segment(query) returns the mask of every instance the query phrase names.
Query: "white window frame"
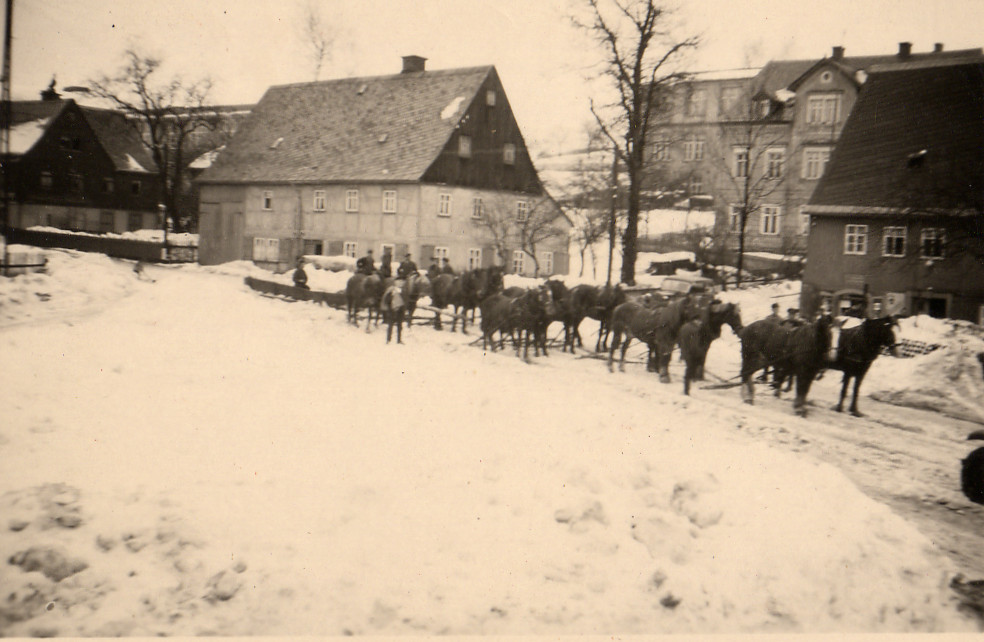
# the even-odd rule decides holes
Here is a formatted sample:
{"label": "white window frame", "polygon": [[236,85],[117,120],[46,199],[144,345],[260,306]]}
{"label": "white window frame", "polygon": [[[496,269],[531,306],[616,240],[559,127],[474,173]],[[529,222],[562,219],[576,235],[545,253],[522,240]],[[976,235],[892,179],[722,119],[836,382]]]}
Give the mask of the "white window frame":
{"label": "white window frame", "polygon": [[703,160],[704,154],[704,139],[698,135],[692,133],[684,142],[684,162],[698,162]]}
{"label": "white window frame", "polygon": [[481,196],[474,196],[472,204],[472,212],[471,217],[474,219],[482,219],[484,216],[484,205],[483,200]]}
{"label": "white window frame", "polygon": [[804,212],[805,207],[801,207],[799,211],[799,224],[798,235],[808,235],[811,221],[809,213]]}
{"label": "white window frame", "polygon": [[447,247],[436,246],[433,250],[433,257],[437,265],[440,266],[442,265],[442,259],[446,259],[450,262],[449,248]]}
{"label": "white window frame", "polygon": [[258,237],[253,239],[253,261],[271,262],[275,262],[279,261],[279,238],[260,238]]}
{"label": "white window frame", "polygon": [[458,154],[460,158],[472,158],[472,140],[471,136],[464,135],[460,135],[458,141]]}
{"label": "white window frame", "polygon": [[[921,231],[920,238],[920,257],[924,259],[931,259],[933,260],[945,258],[945,239],[946,237],[944,228],[925,228]],[[938,248],[938,253],[931,254],[927,253],[927,241],[932,241]]]}
{"label": "white window frame", "polygon": [[496,103],[496,93],[494,89],[490,89],[486,91],[486,105],[490,107],[494,107]]}
{"label": "white window frame", "polygon": [[452,214],[452,194],[448,192],[439,192],[438,216],[445,217],[450,217]]}
{"label": "white window frame", "polygon": [[397,211],[397,190],[384,190],[382,193],[382,213],[395,214]]}
{"label": "white window frame", "polygon": [[318,212],[326,211],[327,198],[326,195],[326,190],[314,190],[313,195],[313,211]]}
{"label": "white window frame", "polygon": [[344,241],[343,246],[343,255],[352,258],[358,258],[358,243],[354,241]]}
{"label": "white window frame", "polygon": [[523,200],[519,200],[516,204],[516,221],[521,223],[529,221],[530,205],[529,201]]}
{"label": "white window frame", "polygon": [[763,204],[759,206],[760,234],[768,236],[774,236],[780,234],[781,225],[782,207],[778,205],[768,204]]}
{"label": "white window frame", "polygon": [[261,208],[265,211],[269,211],[273,209],[273,191],[269,190],[262,191],[262,201]]}
{"label": "white window frame", "polygon": [[844,254],[849,255],[865,255],[867,252],[867,247],[868,225],[864,224],[846,224],[844,238]]}
{"label": "white window frame", "polygon": [[740,230],[740,222],[742,206],[739,204],[731,204],[729,207],[729,219],[730,223],[729,228],[729,232],[738,233]]}
{"label": "white window frame", "polygon": [[666,162],[671,160],[671,149],[670,142],[665,139],[660,139],[653,142],[652,153],[652,161],[657,162]]}
{"label": "white window frame", "polygon": [[516,145],[512,143],[506,143],[503,147],[503,160],[504,164],[509,165],[514,165],[516,157]]}
{"label": "white window frame", "polygon": [[785,148],[769,148],[766,152],[766,169],[765,178],[772,180],[778,180],[783,177],[785,160]]}
{"label": "white window frame", "polygon": [[703,183],[702,178],[700,174],[692,174],[689,178],[687,187],[690,195],[702,194]]}
{"label": "white window frame", "polygon": [[[882,257],[901,258],[905,256],[906,246],[906,228],[903,226],[887,226],[883,228],[882,245]],[[901,247],[898,247],[897,241],[901,238]]]}
{"label": "white window frame", "polygon": [[542,274],[548,276],[552,275],[554,270],[554,253],[551,251],[547,251],[542,253],[542,261],[543,267]]}
{"label": "white window frame", "polygon": [[812,94],[807,97],[806,110],[806,120],[807,124],[816,125],[828,125],[838,122],[840,113],[840,103],[841,95],[836,93],[823,93],[821,94]]}
{"label": "white window frame", "polygon": [[345,199],[345,212],[359,212],[359,205],[360,195],[358,189],[350,189],[346,190]]}
{"label": "white window frame", "polygon": [[521,250],[514,250],[512,253],[512,258],[511,265],[513,274],[523,275],[525,266],[525,252]]}
{"label": "white window frame", "polygon": [[750,148],[742,146],[733,147],[733,177],[738,178],[745,178],[749,177],[750,156]]}
{"label": "white window frame", "polygon": [[468,268],[469,270],[482,268],[482,248],[468,248]]}
{"label": "white window frame", "polygon": [[801,178],[808,180],[816,180],[822,177],[829,162],[831,151],[829,147],[808,147],[803,149],[803,162],[801,174]]}

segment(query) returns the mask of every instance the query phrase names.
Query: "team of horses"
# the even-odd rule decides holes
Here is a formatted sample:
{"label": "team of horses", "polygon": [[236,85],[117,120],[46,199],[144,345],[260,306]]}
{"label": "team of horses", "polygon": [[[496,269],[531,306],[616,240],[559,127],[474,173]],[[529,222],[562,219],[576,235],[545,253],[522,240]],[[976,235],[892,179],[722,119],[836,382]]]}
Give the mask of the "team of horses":
{"label": "team of horses", "polygon": [[[669,369],[672,353],[678,347],[684,365],[684,394],[690,395],[692,381],[704,380],[704,367],[709,348],[727,324],[741,343],[740,393],[745,403],[754,404],[755,374],[772,370],[775,395],[779,396],[786,381],[795,386],[794,411],[804,417],[807,413],[807,396],[813,382],[827,370],[840,370],[843,376],[840,398],[834,409],[842,412],[850,381],[855,381],[849,411],[859,417],[858,396],[861,383],[874,359],[885,350],[895,351],[894,317],[866,319],[856,327],[842,329],[832,317],[823,313],[810,322],[790,323],[767,317],[743,326],[739,305],[721,302],[710,295],[690,294],[668,301],[633,298],[619,285],[579,285],[569,288],[561,280],[548,280],[533,288],[503,287],[503,271],[495,267],[470,270],[459,275],[441,274],[431,280],[419,274],[399,281],[374,275],[355,274],[345,287],[349,321],[358,325],[358,313],[365,308],[368,312],[366,331],[382,317],[387,326],[387,343],[395,326],[399,343],[404,321],[409,328],[420,297],[430,296],[434,328],[443,329],[441,315],[452,315],[451,332],[459,325],[465,335],[470,311],[472,325],[479,309],[483,350],[503,350],[507,337],[518,356],[528,360],[531,344],[535,356],[547,355],[549,326],[555,322],[563,323],[563,352],[584,347],[579,328],[585,317],[600,322],[595,352],[607,351],[608,371],[614,371],[615,352],[619,350],[619,369],[624,372],[626,352],[633,339],[647,346],[647,368],[657,373],[661,382],[670,382]],[[385,296],[397,290],[399,296]]]}

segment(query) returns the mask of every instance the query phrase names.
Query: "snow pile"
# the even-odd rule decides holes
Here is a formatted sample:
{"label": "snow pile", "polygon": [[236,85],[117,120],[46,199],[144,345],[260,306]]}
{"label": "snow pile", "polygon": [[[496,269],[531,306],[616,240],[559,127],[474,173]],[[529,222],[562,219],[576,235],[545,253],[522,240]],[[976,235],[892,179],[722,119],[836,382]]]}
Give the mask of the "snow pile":
{"label": "snow pile", "polygon": [[946,584],[954,567],[914,526],[863,494],[834,467],[757,441],[755,430],[779,431],[790,418],[764,409],[682,397],[677,386],[654,387],[649,378],[600,374],[599,363],[555,356],[527,365],[510,353],[488,354],[468,344],[474,337],[416,326],[404,333],[405,346],[386,346],[382,333],[350,327],[339,310],[258,296],[240,282],[246,265],[147,267],[155,282],[136,280],[130,263],[59,251],[52,255],[49,292],[67,297],[79,286],[105,303],[100,314],[64,316],[65,321],[4,330],[5,368],[0,369],[0,405],[6,409],[0,436],[0,634],[9,636],[306,635],[608,635],[694,633],[975,631],[976,623],[957,612]]}

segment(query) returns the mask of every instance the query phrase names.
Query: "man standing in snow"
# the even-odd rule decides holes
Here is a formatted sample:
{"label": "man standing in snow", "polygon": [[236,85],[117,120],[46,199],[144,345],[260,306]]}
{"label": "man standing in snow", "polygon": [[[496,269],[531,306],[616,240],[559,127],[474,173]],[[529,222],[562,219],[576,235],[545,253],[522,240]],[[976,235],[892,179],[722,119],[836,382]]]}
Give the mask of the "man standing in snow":
{"label": "man standing in snow", "polygon": [[296,287],[304,289],[309,289],[307,284],[308,278],[303,266],[304,266],[304,261],[303,257],[298,257],[296,268],[292,276],[295,288]]}

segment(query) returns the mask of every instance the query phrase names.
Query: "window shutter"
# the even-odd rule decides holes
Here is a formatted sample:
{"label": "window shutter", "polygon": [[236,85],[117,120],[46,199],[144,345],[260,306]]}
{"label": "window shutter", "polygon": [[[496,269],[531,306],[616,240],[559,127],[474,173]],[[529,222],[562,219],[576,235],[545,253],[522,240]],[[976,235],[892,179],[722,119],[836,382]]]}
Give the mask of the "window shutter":
{"label": "window shutter", "polygon": [[331,256],[339,256],[344,254],[344,242],[340,240],[336,241],[331,239],[327,244],[328,246],[328,250],[327,254]]}
{"label": "window shutter", "polygon": [[253,238],[253,250],[252,257],[254,261],[260,261],[265,260],[266,254],[266,239],[258,238]]}

